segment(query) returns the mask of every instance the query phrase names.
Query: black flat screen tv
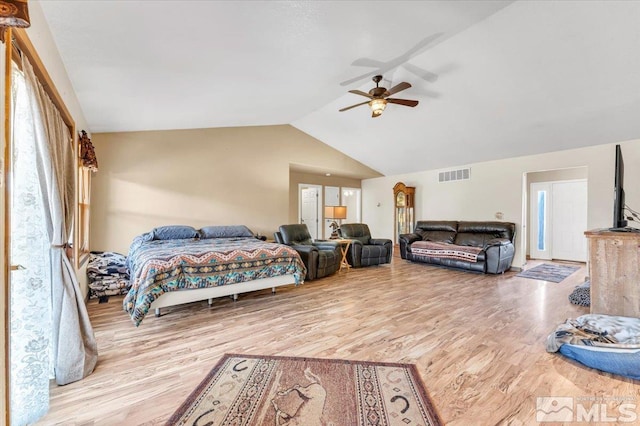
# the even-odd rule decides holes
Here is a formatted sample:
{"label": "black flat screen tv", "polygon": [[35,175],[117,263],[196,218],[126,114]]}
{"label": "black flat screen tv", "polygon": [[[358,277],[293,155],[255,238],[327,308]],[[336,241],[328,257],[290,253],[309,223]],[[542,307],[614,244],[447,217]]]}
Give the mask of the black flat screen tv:
{"label": "black flat screen tv", "polygon": [[614,207],[613,230],[621,230],[627,226],[627,221],[624,213],[625,211],[625,194],[623,185],[624,175],[624,163],[620,145],[616,145],[615,162],[614,196]]}

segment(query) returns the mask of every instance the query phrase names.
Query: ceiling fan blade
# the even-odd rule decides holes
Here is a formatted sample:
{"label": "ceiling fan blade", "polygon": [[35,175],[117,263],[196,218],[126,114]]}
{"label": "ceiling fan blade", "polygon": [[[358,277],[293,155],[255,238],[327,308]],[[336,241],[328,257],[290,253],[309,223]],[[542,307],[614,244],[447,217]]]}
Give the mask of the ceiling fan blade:
{"label": "ceiling fan blade", "polygon": [[406,82],[401,82],[403,83],[400,83],[388,90],[388,95],[386,96],[390,96],[403,90],[405,90],[413,86],[410,84]]}
{"label": "ceiling fan blade", "polygon": [[373,98],[373,96],[365,92],[358,90],[349,90],[349,93],[351,93],[359,95],[364,96],[371,99]]}
{"label": "ceiling fan blade", "polygon": [[355,66],[368,67],[375,68],[379,68],[385,65],[385,63],[384,62],[368,58],[358,58],[350,65]]}
{"label": "ceiling fan blade", "polygon": [[408,59],[412,57],[421,52],[421,50],[431,43],[433,42],[443,35],[445,33],[439,32],[426,37],[422,40],[418,42],[415,46],[410,49],[404,54],[402,56]]}
{"label": "ceiling fan blade", "polygon": [[434,73],[409,63],[404,63],[406,64],[402,64],[403,67],[419,77],[425,80],[430,82],[434,82],[438,79],[438,75]]}
{"label": "ceiling fan blade", "polygon": [[347,111],[348,110],[359,106],[364,105],[369,103],[369,101],[367,101],[347,107],[340,109],[339,112]]}
{"label": "ceiling fan blade", "polygon": [[386,102],[396,104],[407,106],[414,107],[418,105],[419,101],[414,100],[398,99],[390,98],[386,98]]}

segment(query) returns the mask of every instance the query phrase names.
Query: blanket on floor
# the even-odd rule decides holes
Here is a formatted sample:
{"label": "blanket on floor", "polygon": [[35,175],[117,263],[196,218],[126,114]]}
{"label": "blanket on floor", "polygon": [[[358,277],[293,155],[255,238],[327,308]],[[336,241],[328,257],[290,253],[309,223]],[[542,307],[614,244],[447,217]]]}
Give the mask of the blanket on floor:
{"label": "blanket on floor", "polygon": [[624,349],[640,349],[640,318],[635,318],[597,314],[587,314],[574,319],[568,319],[562,324],[557,327],[555,331],[548,336],[546,348],[548,352],[557,352],[563,344],[590,346]]}

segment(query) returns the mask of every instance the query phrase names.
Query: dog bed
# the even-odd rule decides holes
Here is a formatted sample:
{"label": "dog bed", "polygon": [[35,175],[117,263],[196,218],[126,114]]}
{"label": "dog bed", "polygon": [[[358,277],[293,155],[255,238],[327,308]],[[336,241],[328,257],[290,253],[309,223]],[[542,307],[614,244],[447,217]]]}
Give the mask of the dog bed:
{"label": "dog bed", "polygon": [[548,336],[546,348],[548,352],[559,352],[565,356],[592,368],[638,380],[640,380],[640,318],[635,318],[597,314],[587,314],[574,319],[569,319],[557,327],[555,331]]}

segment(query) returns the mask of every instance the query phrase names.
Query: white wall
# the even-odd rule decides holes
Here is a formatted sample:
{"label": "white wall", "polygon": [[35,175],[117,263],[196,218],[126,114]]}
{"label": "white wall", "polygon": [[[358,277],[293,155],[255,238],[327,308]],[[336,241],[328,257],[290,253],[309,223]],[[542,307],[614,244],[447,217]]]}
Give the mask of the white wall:
{"label": "white wall", "polygon": [[79,131],[83,129],[90,133],[87,123],[73,87],[70,81],[66,70],[45,18],[39,1],[32,1],[29,1],[29,13],[31,25],[26,31],[49,75],[54,83],[57,90],[62,98],[76,125],[76,129]]}
{"label": "white wall", "polygon": [[[587,166],[588,173],[588,229],[612,227],[613,203],[613,187],[615,143],[570,150],[459,166],[471,168],[471,180],[441,183],[437,181],[439,170],[435,170],[363,180],[363,222],[368,224],[375,238],[393,238],[393,198],[392,189],[395,183],[402,181],[407,185],[416,187],[416,220],[495,220],[495,212],[504,212],[503,220],[516,223],[518,236],[522,231],[522,185],[524,173],[538,171]],[[625,187],[627,204],[640,211],[640,189],[634,185],[640,181],[640,139],[621,143],[625,164]],[[516,241],[516,253],[513,265],[519,267],[524,265],[526,258],[519,241]]]}

